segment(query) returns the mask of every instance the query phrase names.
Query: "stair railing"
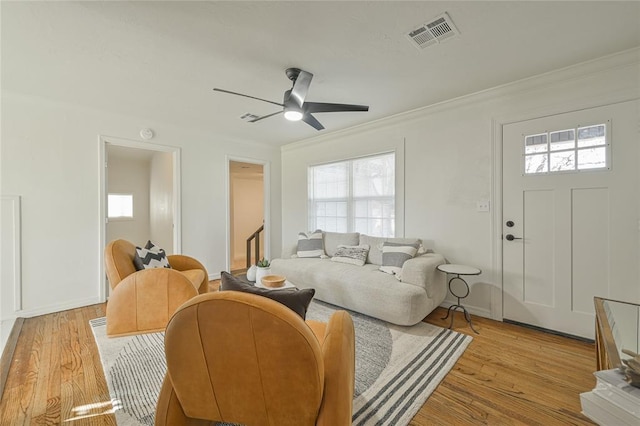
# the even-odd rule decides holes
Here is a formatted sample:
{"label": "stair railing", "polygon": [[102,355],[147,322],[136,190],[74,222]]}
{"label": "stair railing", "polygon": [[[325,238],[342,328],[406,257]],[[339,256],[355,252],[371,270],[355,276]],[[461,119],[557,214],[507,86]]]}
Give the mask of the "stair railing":
{"label": "stair railing", "polygon": [[[251,235],[247,238],[246,243],[246,265],[247,269],[251,267],[251,265],[256,264],[260,259],[260,235],[264,228],[264,223]],[[252,262],[251,243],[254,240],[255,254],[255,262]]]}

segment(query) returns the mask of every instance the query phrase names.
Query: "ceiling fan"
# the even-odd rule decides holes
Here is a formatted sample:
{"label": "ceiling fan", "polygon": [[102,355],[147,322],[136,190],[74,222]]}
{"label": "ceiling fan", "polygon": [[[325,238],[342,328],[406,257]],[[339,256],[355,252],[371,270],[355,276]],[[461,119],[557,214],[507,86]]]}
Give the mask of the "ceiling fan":
{"label": "ceiling fan", "polygon": [[287,76],[293,83],[292,88],[284,92],[284,99],[282,103],[271,101],[248,95],[217,88],[212,90],[258,100],[280,106],[283,109],[274,113],[255,118],[248,122],[255,122],[283,113],[285,118],[292,121],[297,121],[301,120],[318,130],[324,129],[324,127],[311,113],[358,111],[368,111],[369,107],[364,105],[310,102],[305,101],[313,75],[306,71],[296,68],[288,68],[285,72]]}

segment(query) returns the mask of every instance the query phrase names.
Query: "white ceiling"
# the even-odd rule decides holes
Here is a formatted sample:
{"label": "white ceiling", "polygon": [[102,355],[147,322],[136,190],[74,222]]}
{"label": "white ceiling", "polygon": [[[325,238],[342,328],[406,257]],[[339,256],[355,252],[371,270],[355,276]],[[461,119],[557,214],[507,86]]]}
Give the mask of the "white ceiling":
{"label": "white ceiling", "polygon": [[[370,104],[370,112],[316,114],[326,133],[468,94],[640,45],[640,2],[589,1],[547,2],[478,1],[422,2],[385,1],[323,2],[304,1],[294,2],[1,2],[2,90],[36,95],[146,118],[151,122],[193,126],[211,133],[213,138],[248,140],[278,146],[320,134],[306,124],[286,122],[282,115],[251,124],[238,119],[247,112],[263,116],[279,109],[271,104],[211,91],[218,87],[280,102],[284,91],[291,86],[283,71],[292,65],[314,73],[307,101]],[[460,31],[460,36],[421,51],[411,45],[404,34],[446,11]]]}

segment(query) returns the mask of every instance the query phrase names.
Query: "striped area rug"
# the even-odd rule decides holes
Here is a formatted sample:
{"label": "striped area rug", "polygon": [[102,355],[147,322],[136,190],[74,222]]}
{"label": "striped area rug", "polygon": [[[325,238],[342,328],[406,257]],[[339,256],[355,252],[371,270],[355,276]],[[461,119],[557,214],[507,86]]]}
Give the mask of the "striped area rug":
{"label": "striped area rug", "polygon": [[[351,311],[356,333],[356,382],[353,406],[353,424],[358,426],[379,425],[406,426],[453,366],[472,340],[470,336],[423,323],[410,327],[395,326]],[[155,406],[166,369],[163,342],[163,333],[156,333],[107,339],[105,318],[90,321],[97,344],[114,407],[118,426],[153,425]],[[327,320],[336,307],[313,300],[306,319]]]}

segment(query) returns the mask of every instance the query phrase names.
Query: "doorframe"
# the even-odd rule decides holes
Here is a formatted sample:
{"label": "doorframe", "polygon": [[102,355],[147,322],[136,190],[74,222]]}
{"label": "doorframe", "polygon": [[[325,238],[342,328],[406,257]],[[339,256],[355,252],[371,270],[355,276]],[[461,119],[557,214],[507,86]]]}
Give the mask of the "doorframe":
{"label": "doorframe", "polygon": [[143,142],[104,135],[99,135],[99,180],[100,184],[99,205],[100,224],[99,229],[99,251],[98,268],[100,277],[99,282],[99,289],[98,293],[100,302],[106,302],[108,293],[107,282],[105,274],[104,257],[103,253],[106,246],[107,200],[107,194],[108,186],[106,170],[107,162],[107,144],[124,147],[172,154],[173,176],[173,250],[174,254],[181,254],[181,173],[180,166],[181,162],[180,149],[181,148],[147,142]]}
{"label": "doorframe", "polygon": [[230,162],[240,162],[261,165],[263,166],[263,199],[264,229],[264,257],[271,260],[270,240],[271,242],[270,209],[271,202],[270,197],[270,161],[263,160],[252,158],[229,155],[225,155],[225,176],[226,208],[226,267],[227,271],[231,270],[232,253],[231,252],[231,219]]}

